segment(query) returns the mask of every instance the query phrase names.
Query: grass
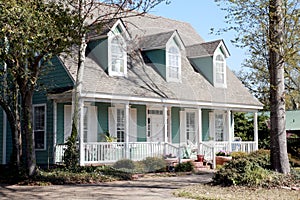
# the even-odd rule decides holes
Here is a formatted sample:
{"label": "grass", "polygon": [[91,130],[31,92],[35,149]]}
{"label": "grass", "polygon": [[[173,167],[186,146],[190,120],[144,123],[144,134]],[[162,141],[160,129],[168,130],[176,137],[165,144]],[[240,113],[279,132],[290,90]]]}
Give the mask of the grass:
{"label": "grass", "polygon": [[281,200],[296,200],[300,199],[300,191],[276,188],[271,189],[259,188],[237,187],[238,186],[230,187],[225,187],[209,185],[199,184],[200,185],[195,185],[187,187],[177,190],[174,194],[175,196],[201,200],[225,200],[229,199],[234,200],[254,200],[261,199],[276,200],[280,199]]}

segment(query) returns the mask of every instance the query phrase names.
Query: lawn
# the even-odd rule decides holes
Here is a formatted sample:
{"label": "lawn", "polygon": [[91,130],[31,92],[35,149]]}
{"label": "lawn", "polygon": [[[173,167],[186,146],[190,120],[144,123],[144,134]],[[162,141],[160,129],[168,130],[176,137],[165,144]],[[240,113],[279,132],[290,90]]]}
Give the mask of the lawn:
{"label": "lawn", "polygon": [[271,200],[300,200],[300,191],[286,189],[272,188],[274,189],[257,188],[239,187],[235,186],[229,187],[214,186],[206,184],[198,184],[200,185],[195,185],[187,187],[177,190],[174,194],[175,196],[203,200],[248,200],[266,199]]}

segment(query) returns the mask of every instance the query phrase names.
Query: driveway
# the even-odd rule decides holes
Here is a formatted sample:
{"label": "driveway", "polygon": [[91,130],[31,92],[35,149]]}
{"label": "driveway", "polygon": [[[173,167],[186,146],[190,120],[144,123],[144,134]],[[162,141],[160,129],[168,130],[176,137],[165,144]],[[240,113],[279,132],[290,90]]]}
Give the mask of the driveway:
{"label": "driveway", "polygon": [[85,199],[118,200],[148,200],[153,199],[157,200],[161,199],[168,200],[185,199],[183,198],[175,198],[172,194],[175,190],[193,184],[206,183],[212,180],[213,172],[208,172],[198,175],[187,175],[175,177],[157,177],[153,176],[143,177],[133,181],[120,181],[96,184],[84,185],[64,185],[42,186],[20,186],[18,185],[0,186],[0,199],[36,199],[47,200],[62,199],[67,200],[72,199]]}

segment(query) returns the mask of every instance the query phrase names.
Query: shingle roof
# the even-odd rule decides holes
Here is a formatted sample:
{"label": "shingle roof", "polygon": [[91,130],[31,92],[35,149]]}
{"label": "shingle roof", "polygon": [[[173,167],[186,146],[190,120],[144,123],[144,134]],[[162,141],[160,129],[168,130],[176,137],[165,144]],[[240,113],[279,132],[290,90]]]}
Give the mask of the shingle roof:
{"label": "shingle roof", "polygon": [[[164,98],[176,100],[182,100],[207,104],[211,103],[223,105],[228,104],[234,105],[238,108],[243,108],[248,105],[249,106],[261,107],[262,105],[258,100],[254,98],[233,73],[227,68],[227,88],[216,88],[210,83],[199,73],[194,70],[187,57],[183,53],[182,57],[181,78],[181,82],[168,82],[160,76],[150,64],[145,64],[141,54],[136,48],[133,48],[128,57],[128,68],[127,77],[114,77],[110,76],[94,61],[92,56],[87,55],[85,62],[85,66],[83,78],[83,91],[87,93],[116,95],[129,97]],[[132,46],[137,47],[141,43],[143,48],[156,47],[163,45],[168,40],[176,29],[185,46],[191,46],[187,49],[188,55],[203,53],[211,54],[211,53],[220,40],[209,43],[206,43],[188,23],[173,20],[146,14],[145,16],[138,16],[122,19],[132,38]],[[75,57],[61,58],[73,78],[76,79],[76,72],[77,66]],[[205,51],[196,48],[200,45]]]}
{"label": "shingle roof", "polygon": [[195,57],[212,56],[214,53],[216,49],[222,41],[223,40],[215,40],[217,41],[203,42],[205,43],[196,44],[186,47],[186,53],[189,58]]}
{"label": "shingle roof", "polygon": [[169,31],[171,32],[160,33],[152,35],[149,35],[142,38],[139,45],[141,50],[157,49],[160,48],[165,47],[171,36],[173,35],[174,31]]}

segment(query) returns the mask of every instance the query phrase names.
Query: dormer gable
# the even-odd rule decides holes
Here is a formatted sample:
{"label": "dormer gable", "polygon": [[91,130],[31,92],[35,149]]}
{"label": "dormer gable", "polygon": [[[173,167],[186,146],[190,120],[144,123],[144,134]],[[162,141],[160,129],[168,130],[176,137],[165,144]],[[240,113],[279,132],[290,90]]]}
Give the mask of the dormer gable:
{"label": "dormer gable", "polygon": [[160,33],[152,35],[148,35],[141,39],[140,46],[141,51],[145,54],[155,68],[158,73],[168,82],[181,82],[181,61],[182,53],[185,49],[184,45],[177,31],[169,31],[171,32]]}
{"label": "dormer gable", "polygon": [[210,83],[216,87],[223,88],[227,88],[226,77],[226,71],[227,69],[226,60],[230,55],[223,41],[224,40],[217,40],[215,41],[209,42],[193,45],[186,48],[187,56],[193,65]]}
{"label": "dormer gable", "polygon": [[113,26],[107,35],[108,39],[108,74],[111,76],[126,76],[127,74],[127,46],[126,41],[128,40],[129,36],[129,35],[124,25],[121,20],[118,20]]}

